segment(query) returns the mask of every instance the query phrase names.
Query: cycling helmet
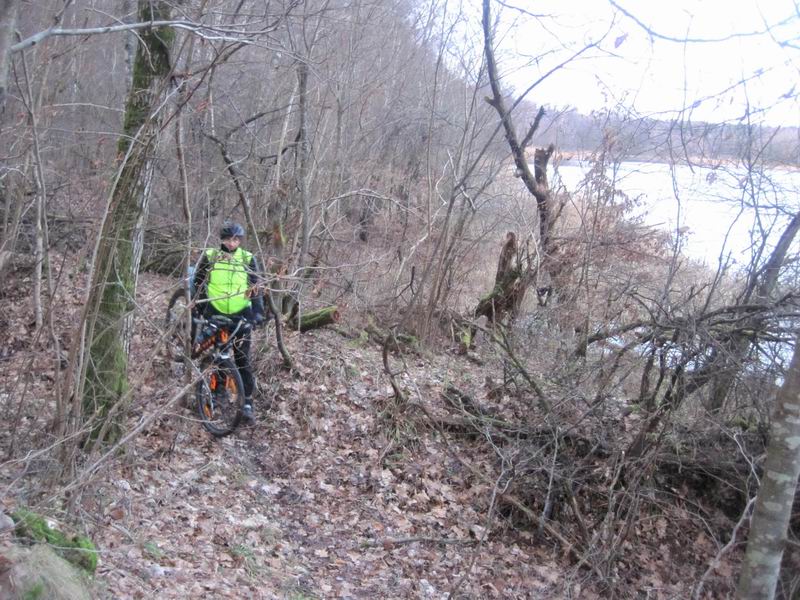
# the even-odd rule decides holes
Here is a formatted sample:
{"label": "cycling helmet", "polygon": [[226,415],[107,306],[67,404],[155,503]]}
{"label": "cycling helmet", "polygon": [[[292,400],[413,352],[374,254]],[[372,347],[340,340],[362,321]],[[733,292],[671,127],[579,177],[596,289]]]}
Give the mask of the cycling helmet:
{"label": "cycling helmet", "polygon": [[220,239],[227,239],[235,237],[245,237],[245,232],[244,228],[240,224],[233,222],[225,222],[220,230]]}

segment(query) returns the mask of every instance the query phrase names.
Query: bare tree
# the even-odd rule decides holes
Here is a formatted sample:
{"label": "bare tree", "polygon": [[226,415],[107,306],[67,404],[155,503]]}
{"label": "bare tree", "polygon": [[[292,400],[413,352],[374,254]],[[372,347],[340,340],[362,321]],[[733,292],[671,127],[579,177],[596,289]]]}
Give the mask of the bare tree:
{"label": "bare tree", "polygon": [[0,112],[5,104],[5,99],[7,88],[7,81],[11,57],[10,49],[12,44],[17,20],[18,11],[20,0],[0,0]]}
{"label": "bare tree", "polygon": [[[83,399],[83,410],[87,419],[93,420],[93,431],[98,438],[114,439],[119,435],[120,401],[128,390],[127,371],[127,353],[132,331],[132,314],[140,258],[143,220],[146,214],[152,174],[150,154],[157,139],[159,104],[171,67],[171,46],[174,35],[171,29],[160,28],[142,31],[133,72],[133,82],[126,106],[123,130],[117,149],[122,162],[111,193],[103,225],[98,237],[87,309],[86,333],[88,352],[82,393],[75,396]],[[166,1],[139,0],[139,18],[141,22],[168,20],[170,7]]]}
{"label": "bare tree", "polygon": [[594,46],[595,42],[588,44],[549,71],[525,90],[511,106],[507,105],[501,85],[494,48],[493,34],[494,24],[491,13],[491,0],[483,0],[482,23],[487,73],[492,95],[487,101],[498,114],[516,170],[516,176],[520,178],[529,194],[535,199],[538,219],[538,236],[536,240],[536,250],[523,268],[518,269],[515,277],[507,278],[505,288],[495,288],[476,309],[476,315],[486,313],[488,304],[506,305],[506,309],[515,312],[521,304],[528,287],[538,276],[540,272],[549,273],[553,259],[552,229],[564,205],[556,205],[548,183],[547,168],[555,148],[552,144],[545,148],[535,149],[532,172],[527,150],[539,129],[545,110],[540,107],[521,140],[512,116],[513,112],[533,89],[544,79]]}
{"label": "bare tree", "polygon": [[[790,256],[789,250],[800,229],[800,213],[796,213],[786,226],[771,254],[761,268],[751,267],[752,272],[741,298],[740,305],[755,304],[767,305],[774,294],[779,282],[779,277]],[[710,411],[717,412],[721,410],[735,380],[742,368],[742,364],[754,340],[753,335],[743,335],[734,337],[726,343],[721,344],[715,350],[714,358],[706,368],[714,372],[709,404]],[[749,320],[746,324],[748,331],[761,332],[764,328],[764,321],[757,318]]]}

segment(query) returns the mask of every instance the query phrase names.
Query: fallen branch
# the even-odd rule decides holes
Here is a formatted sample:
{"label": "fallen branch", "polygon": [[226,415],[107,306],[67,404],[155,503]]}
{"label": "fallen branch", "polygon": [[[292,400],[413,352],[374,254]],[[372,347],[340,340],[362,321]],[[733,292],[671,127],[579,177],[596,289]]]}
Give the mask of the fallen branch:
{"label": "fallen branch", "polygon": [[482,417],[486,416],[494,418],[494,415],[490,415],[487,410],[481,406],[469,395],[453,385],[448,385],[442,394],[443,398],[447,401],[449,405],[461,411],[475,416]]}
{"label": "fallen branch", "polygon": [[466,538],[438,538],[419,536],[418,537],[398,538],[387,538],[382,540],[378,540],[360,543],[358,547],[363,549],[364,548],[381,547],[385,549],[392,549],[390,547],[420,542],[423,543],[429,543],[445,545],[448,544],[457,544],[472,545],[476,544],[479,540]]}
{"label": "fallen branch", "polygon": [[390,342],[398,343],[393,332],[391,332],[385,339],[382,351],[382,359],[385,373],[389,378],[394,394],[396,406],[405,407],[407,403],[407,399],[395,377],[403,371],[392,371],[389,361]]}
{"label": "fallen branch", "polygon": [[[471,464],[465,461],[461,455],[453,449],[444,431],[437,427],[437,421],[422,404],[413,404],[418,408],[428,417],[430,421],[439,431],[448,450],[454,458],[484,484],[494,486],[495,482]],[[566,552],[570,554],[577,560],[582,560],[602,577],[602,574],[597,566],[589,562],[584,552],[579,551],[576,544],[570,541],[551,524],[543,521],[542,526],[545,532],[555,538]],[[540,525],[539,516],[523,502],[511,493],[506,492],[498,495],[516,508],[534,525]]]}
{"label": "fallen branch", "polygon": [[387,346],[389,351],[396,352],[402,349],[418,353],[419,342],[417,338],[408,334],[398,332],[394,330],[388,333],[378,329],[374,324],[368,324],[365,330],[370,339],[382,346]]}
{"label": "fallen branch", "polygon": [[536,396],[540,408],[546,417],[550,415],[552,411],[550,403],[541,386],[525,367],[515,353],[513,349],[510,341],[502,327],[495,327],[493,331],[475,324],[475,329],[480,330],[491,339],[493,339],[506,354],[519,373],[524,378],[531,388]]}
{"label": "fallen branch", "polygon": [[546,427],[534,429],[522,427],[496,417],[485,415],[480,415],[463,411],[461,416],[435,416],[430,413],[427,408],[418,403],[410,403],[409,408],[418,408],[428,422],[432,422],[436,428],[445,431],[473,436],[488,434],[510,440],[525,440],[538,442],[539,447],[545,448],[552,443],[556,434],[562,443],[577,449],[576,455],[582,457],[591,455],[601,458],[611,456],[611,449],[605,445],[580,435],[566,431],[558,431],[552,427]]}

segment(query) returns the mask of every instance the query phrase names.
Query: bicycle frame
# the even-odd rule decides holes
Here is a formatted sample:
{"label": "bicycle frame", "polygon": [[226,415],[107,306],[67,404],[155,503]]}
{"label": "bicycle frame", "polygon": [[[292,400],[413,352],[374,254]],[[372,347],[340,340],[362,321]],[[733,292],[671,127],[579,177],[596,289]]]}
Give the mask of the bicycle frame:
{"label": "bicycle frame", "polygon": [[242,403],[244,399],[244,386],[238,366],[232,356],[236,340],[251,329],[252,325],[247,319],[233,319],[220,315],[215,315],[207,319],[203,318],[193,320],[194,326],[200,333],[196,338],[189,363],[196,373],[197,379],[195,390],[196,405],[204,428],[216,437],[222,437],[230,434],[236,429],[242,418]]}
{"label": "bicycle frame", "polygon": [[225,359],[230,357],[230,351],[236,338],[239,334],[244,333],[250,328],[249,322],[244,319],[237,320],[231,331],[230,326],[235,322],[228,317],[214,316],[208,319],[200,318],[194,320],[199,335],[207,328],[211,329],[209,335],[201,341],[196,341],[193,346],[191,356],[193,360],[198,358],[214,346],[215,359]]}

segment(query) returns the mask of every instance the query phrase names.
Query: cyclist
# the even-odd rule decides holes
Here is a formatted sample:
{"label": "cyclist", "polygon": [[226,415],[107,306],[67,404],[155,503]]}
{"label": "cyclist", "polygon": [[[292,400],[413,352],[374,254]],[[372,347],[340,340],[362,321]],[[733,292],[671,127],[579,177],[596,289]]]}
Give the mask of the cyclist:
{"label": "cyclist", "polygon": [[[250,291],[256,289],[261,272],[255,255],[240,247],[246,232],[240,224],[226,221],[221,228],[219,235],[221,243],[219,248],[209,248],[203,254],[194,275],[194,287],[197,291],[196,298],[196,311],[206,318],[215,315],[222,315],[232,319],[246,319],[258,327],[265,319],[264,302],[261,294],[251,294]],[[244,385],[245,401],[242,411],[243,422],[253,423],[253,396],[255,380],[250,359],[251,336],[248,330],[234,342],[234,358]]]}

